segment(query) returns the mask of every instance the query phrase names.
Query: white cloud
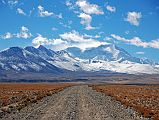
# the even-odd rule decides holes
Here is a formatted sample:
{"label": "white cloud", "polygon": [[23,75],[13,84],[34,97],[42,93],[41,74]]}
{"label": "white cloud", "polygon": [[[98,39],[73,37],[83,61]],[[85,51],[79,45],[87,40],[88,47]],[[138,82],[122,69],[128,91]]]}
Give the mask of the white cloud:
{"label": "white cloud", "polygon": [[62,19],[63,17],[61,12],[59,15],[55,15],[57,18]]}
{"label": "white cloud", "polygon": [[71,26],[62,22],[59,22],[59,24],[66,28],[70,29],[71,27]]}
{"label": "white cloud", "polygon": [[22,25],[21,30],[18,34],[17,32],[17,36],[16,34],[17,38],[22,38],[26,39],[32,37],[32,34],[30,33],[28,28],[24,26],[23,27]]}
{"label": "white cloud", "polygon": [[59,28],[53,27],[52,26],[52,31],[57,31],[58,29]]}
{"label": "white cloud", "polygon": [[159,39],[155,40],[153,40],[150,42],[149,43],[149,47],[151,47],[159,49]]}
{"label": "white cloud", "polygon": [[71,10],[75,8],[74,4],[70,1],[72,0],[66,0],[66,7],[67,5],[70,10]]}
{"label": "white cloud", "polygon": [[159,49],[159,39],[150,41],[151,42],[143,42],[139,37],[135,37],[131,39],[127,39],[114,34],[112,34],[111,37],[117,40],[127,43],[137,46],[140,46],[145,48],[148,47]]}
{"label": "white cloud", "polygon": [[92,38],[89,38],[87,35],[87,37],[84,35],[82,35],[75,31],[71,31],[73,32],[68,32],[60,35],[61,39],[63,39],[63,40],[68,42],[70,46],[75,47],[77,47],[81,49],[81,50],[85,50],[89,48],[96,47],[101,46],[99,45],[108,44],[105,42],[101,42],[96,40]]}
{"label": "white cloud", "polygon": [[107,4],[106,9],[111,12],[116,12],[116,8],[112,6],[108,5]]}
{"label": "white cloud", "polygon": [[[18,3],[18,0],[8,0],[8,2],[7,2],[10,8],[11,8],[15,7]],[[4,3],[5,3],[5,2],[4,1]]]}
{"label": "white cloud", "polygon": [[74,10],[74,13],[79,15],[78,16],[80,19],[81,17],[81,24],[84,25],[86,30],[89,30],[96,29],[96,27],[92,27],[91,23],[92,19],[92,16],[90,16],[94,14],[96,15],[100,15],[104,14],[104,13],[101,8],[97,5],[95,4],[91,4],[85,0],[77,0],[76,3],[74,3],[69,0],[66,1],[66,6],[68,6],[70,10],[71,9],[76,9],[74,8],[79,7],[80,9],[80,11]]}
{"label": "white cloud", "polygon": [[11,9],[16,8],[14,7],[18,6],[20,1],[18,0],[0,0],[0,5],[1,3],[5,5],[6,5]]}
{"label": "white cloud", "polygon": [[58,51],[63,50],[69,47],[69,43],[68,45],[67,41],[62,40],[61,38],[57,39],[49,39],[45,37],[44,37],[40,34],[38,34],[38,36],[32,40],[32,42],[33,46],[38,47],[41,45],[51,45],[53,49],[53,50]]}
{"label": "white cloud", "polygon": [[26,14],[21,8],[17,8],[17,13],[18,13],[22,15],[26,15]]}
{"label": "white cloud", "polygon": [[72,6],[73,5],[70,0],[67,0],[66,2],[66,6]]}
{"label": "white cloud", "polygon": [[112,41],[112,38],[110,37],[105,37],[104,40],[108,41]]}
{"label": "white cloud", "polygon": [[67,32],[63,34],[58,35],[61,37],[61,38],[70,42],[81,42],[85,41],[84,36],[79,34],[79,33],[75,31],[70,31],[72,32]]}
{"label": "white cloud", "polygon": [[72,32],[67,32],[63,34],[60,34],[59,37],[61,38],[57,39],[48,39],[44,37],[41,35],[39,35],[35,38],[34,38],[32,42],[34,46],[38,47],[40,45],[52,45],[53,50],[57,51],[67,49],[65,48],[72,47],[77,47],[84,51],[85,50],[93,47],[97,47],[101,45],[107,44],[109,44],[105,42],[101,42],[94,39],[85,35],[81,35],[81,34],[75,31],[70,31]]}
{"label": "white cloud", "polygon": [[14,36],[9,32],[6,33],[0,38],[5,39],[10,39]]}
{"label": "white cloud", "polygon": [[96,39],[102,37],[100,35],[96,35],[94,36],[86,34],[82,35],[86,38],[91,38]]}
{"label": "white cloud", "polygon": [[39,33],[37,37],[33,39],[32,44],[36,47],[40,46],[41,45],[48,45],[49,41],[48,39],[44,37],[40,34]]}
{"label": "white cloud", "polygon": [[89,15],[84,13],[80,13],[80,14],[81,15],[77,16],[81,18],[81,24],[86,26],[85,29],[88,30],[95,29],[95,28],[91,26],[92,17]]}
{"label": "white cloud", "polygon": [[38,12],[40,17],[49,17],[53,16],[53,17],[61,19],[63,18],[62,13],[58,14],[54,14],[53,12],[46,11],[43,6],[39,5],[38,8]]}
{"label": "white cloud", "polygon": [[34,6],[29,12],[29,16],[31,16],[33,13],[35,9]]}
{"label": "white cloud", "polygon": [[33,37],[32,36],[32,34],[30,33],[28,28],[24,26],[22,26],[20,32],[16,33],[17,34],[8,32],[3,35],[1,35],[1,38],[4,39],[10,39],[15,37],[18,38],[24,38],[25,39]]}
{"label": "white cloud", "polygon": [[63,39],[54,39],[54,42],[49,42],[53,44],[53,45],[57,45],[66,44],[68,42],[61,40]]}
{"label": "white cloud", "polygon": [[101,36],[99,35],[95,35],[94,39],[95,38],[100,38]]}
{"label": "white cloud", "polygon": [[52,12],[49,12],[43,9],[45,8],[40,5],[38,7],[39,16],[42,17],[46,17],[51,16],[55,13]]}
{"label": "white cloud", "polygon": [[82,11],[87,14],[95,14],[99,15],[100,14],[104,14],[104,13],[100,8],[99,6],[95,4],[91,4],[85,0],[78,0],[76,3],[77,7],[78,5]]}
{"label": "white cloud", "polygon": [[65,41],[60,38],[58,39],[54,39],[50,41],[50,45],[52,45],[52,49],[55,51],[58,51],[66,49],[71,46],[70,45],[67,41]]}
{"label": "white cloud", "polygon": [[126,33],[124,34],[129,34],[131,32],[128,30],[124,32]]}
{"label": "white cloud", "polygon": [[136,52],[136,54],[142,55],[146,54],[143,52]]}
{"label": "white cloud", "polygon": [[133,25],[138,26],[139,26],[140,19],[142,18],[142,14],[139,12],[128,12],[127,17],[126,19],[125,17],[125,21],[126,21]]}

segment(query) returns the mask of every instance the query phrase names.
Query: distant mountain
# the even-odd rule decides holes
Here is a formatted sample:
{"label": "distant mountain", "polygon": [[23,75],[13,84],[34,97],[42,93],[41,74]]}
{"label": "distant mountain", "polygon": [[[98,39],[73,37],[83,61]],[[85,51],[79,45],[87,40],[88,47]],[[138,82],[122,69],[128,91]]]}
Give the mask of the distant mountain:
{"label": "distant mountain", "polygon": [[[76,73],[80,71],[87,71],[91,72],[96,71],[100,72],[103,71],[109,71],[121,73],[125,73],[138,74],[144,73],[149,74],[158,74],[159,72],[159,68],[157,64],[147,59],[142,59],[131,56],[130,54],[123,49],[120,48],[112,44],[108,44],[106,45],[102,45],[96,48],[86,49],[88,50],[83,51],[78,48],[74,47],[66,48],[68,49],[56,52],[50,49],[48,49],[41,45],[37,48],[30,46],[24,48],[16,47],[12,47],[7,49],[0,52],[0,65],[1,75],[3,71],[25,72],[40,73],[50,73],[59,74],[64,73],[70,71],[76,71]],[[70,73],[73,74],[73,72]]]}
{"label": "distant mountain", "polygon": [[137,58],[131,55],[126,51],[125,50],[118,47],[113,44],[109,44],[105,45],[102,45],[98,47],[85,50],[85,51],[80,50],[80,49],[75,47],[67,48],[66,51],[71,54],[71,55],[77,59],[78,57],[81,61],[81,68],[86,71],[102,71],[106,70],[111,71],[123,73],[138,74],[144,73],[149,74],[159,74],[159,70],[157,66],[158,64],[152,61],[145,58],[139,59],[141,58]]}
{"label": "distant mountain", "polygon": [[4,70],[18,71],[23,72],[21,71],[32,72],[51,72],[58,73],[62,72],[61,69],[51,64],[40,56],[42,56],[41,52],[42,52],[38,47],[38,49],[31,47],[26,47],[25,49],[18,47],[12,47],[8,49],[1,52],[0,53],[0,68]]}
{"label": "distant mountain", "polygon": [[93,62],[94,60],[94,62],[101,61],[101,60],[104,61],[116,61],[120,63],[125,62],[131,62],[143,64],[154,64],[153,62],[147,59],[140,59],[132,56],[127,52],[125,50],[118,47],[113,44],[110,44],[106,45],[102,45],[96,48],[86,49],[88,50],[83,51],[78,48],[74,47],[68,48],[65,50],[68,52],[73,56],[81,59],[88,59]]}

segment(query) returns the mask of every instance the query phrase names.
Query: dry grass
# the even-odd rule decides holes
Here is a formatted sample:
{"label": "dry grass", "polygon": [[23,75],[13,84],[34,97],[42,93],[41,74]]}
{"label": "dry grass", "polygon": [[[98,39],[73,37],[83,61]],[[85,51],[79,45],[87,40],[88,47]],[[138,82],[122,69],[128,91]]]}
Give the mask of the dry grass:
{"label": "dry grass", "polygon": [[150,117],[154,119],[155,120],[159,120],[159,86],[153,86],[148,85],[144,86],[126,85],[93,85],[93,89],[97,90],[98,92],[102,92],[106,93],[106,94],[111,96],[122,103],[127,106],[132,107],[137,110],[140,114],[146,117],[150,118]]}
{"label": "dry grass", "polygon": [[19,110],[24,107],[31,103],[33,103],[37,102],[37,101],[42,99],[43,97],[50,96],[55,93],[64,89],[64,88],[72,86],[74,84],[0,84],[0,110],[4,112],[11,112],[13,110],[17,109]]}

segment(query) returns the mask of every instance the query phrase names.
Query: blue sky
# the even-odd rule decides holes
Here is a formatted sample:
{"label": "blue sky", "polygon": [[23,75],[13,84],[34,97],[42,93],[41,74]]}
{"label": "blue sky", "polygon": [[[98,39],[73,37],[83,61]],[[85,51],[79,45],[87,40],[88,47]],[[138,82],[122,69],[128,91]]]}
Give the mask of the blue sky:
{"label": "blue sky", "polygon": [[120,47],[124,49],[134,56],[139,57],[145,57],[159,62],[159,0],[132,0],[134,1],[122,0],[123,1],[115,0],[98,0],[33,0],[35,1],[25,0],[0,0],[0,50],[2,50],[12,46],[18,46],[23,47],[27,46],[32,45],[36,47],[41,44],[54,50],[60,50],[64,49],[68,47],[78,47],[84,50],[93,47],[97,47],[100,45],[108,43],[113,43]]}

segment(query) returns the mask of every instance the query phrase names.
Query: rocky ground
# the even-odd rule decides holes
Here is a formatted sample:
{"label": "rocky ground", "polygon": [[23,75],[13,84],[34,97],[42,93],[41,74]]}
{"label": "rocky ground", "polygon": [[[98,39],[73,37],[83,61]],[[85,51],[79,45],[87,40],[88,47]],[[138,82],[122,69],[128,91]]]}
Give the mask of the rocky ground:
{"label": "rocky ground", "polygon": [[141,117],[133,110],[129,108],[125,108],[120,102],[116,101],[109,96],[106,95],[102,93],[97,92],[91,88],[86,85],[81,85],[83,86],[75,86],[67,88],[60,92],[51,96],[46,97],[39,102],[34,104],[32,104],[24,108],[19,111],[16,111],[12,113],[6,115],[2,118],[0,119],[5,120],[146,120],[146,118]]}

